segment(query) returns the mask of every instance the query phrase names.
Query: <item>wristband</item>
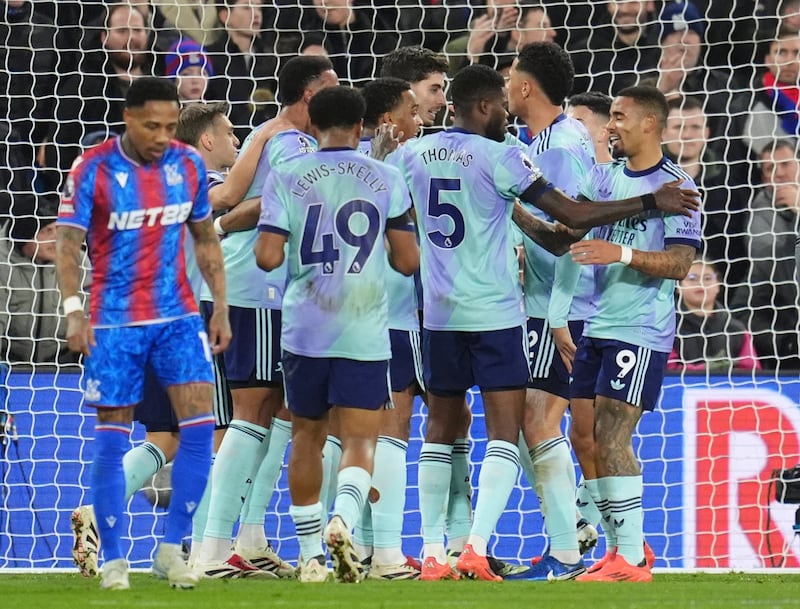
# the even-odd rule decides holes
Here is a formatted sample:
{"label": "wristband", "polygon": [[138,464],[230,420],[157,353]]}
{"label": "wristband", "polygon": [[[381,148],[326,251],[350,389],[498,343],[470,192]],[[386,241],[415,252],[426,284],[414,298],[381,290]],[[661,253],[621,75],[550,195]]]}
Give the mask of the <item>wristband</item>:
{"label": "wristband", "polygon": [[64,315],[68,317],[71,313],[79,311],[83,313],[83,307],[80,296],[75,295],[65,298],[63,302],[63,307]]}
{"label": "wristband", "polygon": [[641,195],[642,206],[643,204],[643,210],[648,211],[657,209],[657,206],[655,196],[651,193]]}
{"label": "wristband", "polygon": [[627,246],[620,246],[621,251],[620,258],[619,262],[627,266],[632,262],[632,258],[633,252],[631,248]]}
{"label": "wristband", "polygon": [[214,221],[213,225],[215,230],[218,236],[222,236],[226,234],[226,231],[222,228],[221,223],[222,216],[218,216]]}

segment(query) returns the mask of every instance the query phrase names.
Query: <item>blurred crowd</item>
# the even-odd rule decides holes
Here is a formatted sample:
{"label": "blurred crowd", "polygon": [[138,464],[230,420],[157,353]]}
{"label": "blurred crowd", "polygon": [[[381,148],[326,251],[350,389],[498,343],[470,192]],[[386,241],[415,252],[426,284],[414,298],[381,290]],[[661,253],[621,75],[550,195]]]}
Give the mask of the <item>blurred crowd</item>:
{"label": "blurred crowd", "polygon": [[66,356],[59,340],[58,300],[49,248],[55,205],[67,171],[84,148],[121,132],[124,95],[132,79],[149,73],[174,79],[183,102],[227,100],[238,139],[243,141],[253,127],[276,114],[280,101],[276,75],[286,60],[301,53],[328,55],[342,81],[359,87],[378,76],[383,55],[399,46],[420,45],[447,56],[451,75],[465,65],[482,62],[504,73],[525,43],[553,40],[568,50],[577,72],[572,96],[590,92],[612,95],[630,84],[652,82],[669,98],[671,108],[663,148],[696,182],[704,197],[704,255],[679,287],[679,332],[670,367],[683,370],[800,370],[798,343],[798,294],[794,258],[800,191],[800,166],[797,143],[800,124],[800,0],[722,1],[456,0],[132,0],[128,2],[6,0],[0,5],[0,356],[0,360],[29,363],[62,361]]}

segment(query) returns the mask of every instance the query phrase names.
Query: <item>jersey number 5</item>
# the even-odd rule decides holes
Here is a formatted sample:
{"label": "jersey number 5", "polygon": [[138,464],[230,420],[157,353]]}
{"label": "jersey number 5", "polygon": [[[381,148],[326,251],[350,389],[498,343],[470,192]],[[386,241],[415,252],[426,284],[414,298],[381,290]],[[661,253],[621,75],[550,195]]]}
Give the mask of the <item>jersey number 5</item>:
{"label": "jersey number 5", "polygon": [[444,249],[451,249],[456,247],[463,241],[465,233],[465,225],[464,218],[461,212],[455,205],[441,201],[441,193],[446,191],[457,192],[461,190],[461,180],[457,178],[431,178],[427,214],[429,219],[436,219],[444,216],[451,219],[453,226],[452,232],[446,234],[438,230],[426,232],[429,239],[434,245]]}
{"label": "jersey number 5", "polygon": [[345,203],[337,212],[335,218],[335,232],[320,234],[321,249],[315,249],[323,204],[313,204],[308,207],[300,249],[300,260],[303,265],[322,264],[322,272],[326,275],[333,274],[336,262],[340,259],[340,251],[337,245],[337,238],[357,250],[352,262],[348,268],[347,273],[356,274],[361,272],[375,245],[380,229],[380,211],[369,201],[355,199]]}

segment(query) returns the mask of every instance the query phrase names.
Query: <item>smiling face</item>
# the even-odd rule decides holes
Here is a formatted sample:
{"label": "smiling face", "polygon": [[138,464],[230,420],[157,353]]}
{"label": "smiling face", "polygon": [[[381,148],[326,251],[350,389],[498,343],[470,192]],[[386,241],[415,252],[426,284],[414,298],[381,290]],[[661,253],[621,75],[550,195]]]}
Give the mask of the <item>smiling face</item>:
{"label": "smiling face", "polygon": [[179,117],[179,107],[176,102],[168,101],[148,101],[142,107],[125,108],[123,118],[126,125],[125,137],[142,162],[148,163],[161,158],[175,134]]}
{"label": "smiling face", "polygon": [[444,72],[435,72],[430,74],[422,80],[412,83],[412,89],[419,105],[419,114],[422,121],[425,126],[430,126],[434,124],[437,113],[446,106],[447,102],[445,95],[445,76]]}
{"label": "smiling face", "polygon": [[419,115],[419,105],[412,89],[403,92],[400,101],[397,106],[387,113],[389,121],[397,127],[395,133],[403,132],[402,143],[411,138],[415,137],[422,125],[422,121]]}

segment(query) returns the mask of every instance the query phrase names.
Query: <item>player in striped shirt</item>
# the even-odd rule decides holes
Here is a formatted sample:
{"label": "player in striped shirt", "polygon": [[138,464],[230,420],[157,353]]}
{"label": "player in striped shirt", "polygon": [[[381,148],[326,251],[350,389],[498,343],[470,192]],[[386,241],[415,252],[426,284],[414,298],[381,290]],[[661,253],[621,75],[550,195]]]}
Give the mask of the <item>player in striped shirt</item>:
{"label": "player in striped shirt", "polygon": [[[175,86],[164,79],[144,78],[135,80],[127,93],[124,114],[127,132],[90,150],[70,172],[59,209],[57,270],[68,324],[69,348],[85,355],[85,401],[97,410],[95,449],[91,478],[94,505],[105,562],[100,586],[105,589],[128,589],[127,562],[121,550],[125,488],[122,459],[129,442],[134,405],[141,401],[145,369],[148,364],[168,394],[179,421],[180,442],[173,468],[174,491],[164,537],[152,568],[156,575],[167,578],[173,587],[194,588],[197,578],[183,561],[180,543],[189,530],[193,513],[200,500],[209,474],[214,419],[211,413],[213,388],[212,355],[225,349],[230,341],[222,257],[210,216],[205,165],[195,150],[172,139],[178,122],[179,106]],[[182,250],[187,222],[194,239],[198,265],[213,294],[215,305],[207,336],[187,278]],[[79,255],[84,239],[88,244],[94,271],[94,283],[90,300],[90,320],[85,317],[77,293]]]}

